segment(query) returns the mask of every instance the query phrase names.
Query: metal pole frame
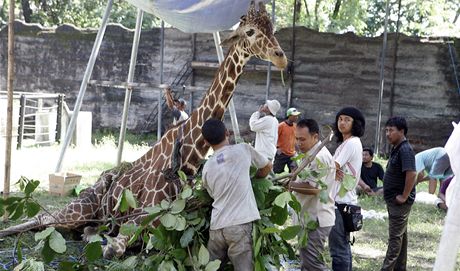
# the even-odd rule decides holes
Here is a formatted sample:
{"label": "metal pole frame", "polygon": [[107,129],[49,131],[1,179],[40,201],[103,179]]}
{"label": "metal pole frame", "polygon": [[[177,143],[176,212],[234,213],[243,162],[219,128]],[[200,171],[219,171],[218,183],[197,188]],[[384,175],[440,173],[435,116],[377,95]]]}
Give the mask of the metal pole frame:
{"label": "metal pole frame", "polygon": [[18,131],[17,146],[17,150],[19,150],[22,148],[22,144],[24,136],[24,127],[25,115],[26,99],[26,95],[22,94],[21,94],[20,98],[20,102],[19,121]]}
{"label": "metal pole frame", "polygon": [[[241,142],[241,138],[235,108],[233,100],[233,98],[230,99],[228,107],[231,119],[233,131],[234,132],[235,142]],[[220,36],[219,32],[214,32],[213,35],[214,40],[218,58],[219,64],[223,64],[222,63],[224,59],[223,50],[221,44]]]}
{"label": "metal pole frame", "polygon": [[143,15],[143,11],[138,8],[137,13],[136,25],[133,40],[133,44],[132,49],[129,69],[127,81],[127,86],[125,96],[122,118],[122,123],[121,123],[119,140],[118,145],[117,161],[116,162],[117,166],[121,164],[123,150],[125,138],[127,122],[129,110],[130,103],[132,94],[132,88],[128,85],[133,82],[136,64],[140,37],[142,25]]}
{"label": "metal pole frame", "polygon": [[[5,148],[4,182],[3,195],[4,199],[7,199],[9,197],[10,189],[11,167],[12,139],[12,130],[13,108],[14,75],[15,77],[14,70],[14,18],[15,2],[14,0],[10,0],[9,3],[8,36],[8,49],[7,72],[7,118]],[[4,222],[8,220],[8,214],[6,211],[3,218]]]}
{"label": "metal pole frame", "polygon": [[83,98],[89,82],[103,38],[106,28],[113,3],[113,0],[108,0],[106,8],[101,24],[101,26],[97,34],[95,42],[85,71],[77,98],[71,118],[61,150],[57,165],[56,164],[55,172],[60,172],[62,169],[62,165],[66,150],[70,142],[75,128],[78,115],[82,104]]}
{"label": "metal pole frame", "polygon": [[382,49],[381,57],[380,78],[380,85],[379,96],[378,109],[376,125],[375,140],[374,144],[375,148],[375,155],[379,154],[380,137],[381,121],[382,109],[382,105],[384,86],[384,74],[385,58],[387,42],[387,31],[389,12],[389,0],[387,0],[386,3],[386,12],[384,28],[384,33]]}

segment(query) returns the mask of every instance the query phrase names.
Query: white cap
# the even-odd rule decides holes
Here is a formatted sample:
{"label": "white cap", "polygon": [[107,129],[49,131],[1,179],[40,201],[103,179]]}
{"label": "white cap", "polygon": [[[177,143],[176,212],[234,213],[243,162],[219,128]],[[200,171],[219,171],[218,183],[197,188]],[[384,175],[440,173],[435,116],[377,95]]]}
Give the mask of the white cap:
{"label": "white cap", "polygon": [[276,100],[267,100],[266,103],[270,112],[275,116],[278,111],[280,108],[281,107],[279,102]]}

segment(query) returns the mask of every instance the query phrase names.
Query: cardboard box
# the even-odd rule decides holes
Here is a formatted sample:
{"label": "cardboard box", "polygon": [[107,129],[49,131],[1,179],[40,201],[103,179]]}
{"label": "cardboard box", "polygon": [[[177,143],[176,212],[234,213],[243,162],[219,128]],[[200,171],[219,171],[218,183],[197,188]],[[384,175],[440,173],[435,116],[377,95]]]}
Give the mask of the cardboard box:
{"label": "cardboard box", "polygon": [[50,174],[49,175],[49,193],[53,195],[57,195],[62,196],[68,195],[80,182],[82,176],[77,174],[65,172],[60,173]]}

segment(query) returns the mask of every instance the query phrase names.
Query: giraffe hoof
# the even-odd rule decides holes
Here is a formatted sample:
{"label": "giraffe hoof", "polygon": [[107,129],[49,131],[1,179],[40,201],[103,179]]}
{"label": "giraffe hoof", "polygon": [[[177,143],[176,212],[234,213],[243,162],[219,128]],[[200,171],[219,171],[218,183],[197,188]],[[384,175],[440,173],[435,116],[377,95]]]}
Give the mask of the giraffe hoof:
{"label": "giraffe hoof", "polygon": [[83,241],[88,242],[89,242],[92,236],[97,235],[98,231],[98,229],[99,228],[95,227],[88,226],[84,228],[82,236]]}
{"label": "giraffe hoof", "polygon": [[103,247],[103,255],[104,259],[111,259],[115,257],[116,256],[116,252],[112,247],[111,245],[107,245]]}

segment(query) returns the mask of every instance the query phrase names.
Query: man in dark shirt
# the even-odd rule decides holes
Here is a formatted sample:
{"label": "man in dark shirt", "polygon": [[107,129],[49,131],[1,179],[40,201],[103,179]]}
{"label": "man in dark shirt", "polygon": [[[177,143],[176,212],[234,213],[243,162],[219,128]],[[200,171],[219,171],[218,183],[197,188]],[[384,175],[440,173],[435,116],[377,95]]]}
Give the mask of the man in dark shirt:
{"label": "man in dark shirt", "polygon": [[413,203],[415,199],[415,186],[416,178],[415,155],[413,149],[406,139],[407,130],[407,125],[406,120],[402,117],[392,117],[387,121],[385,131],[389,143],[393,145],[384,178],[384,198],[386,203],[389,216],[389,235],[388,246],[386,255],[381,271],[394,270],[406,270],[407,254],[407,245],[408,241],[407,234],[407,225],[410,212]]}
{"label": "man in dark shirt", "polygon": [[377,179],[383,181],[384,175],[384,171],[381,165],[372,161],[373,159],[373,150],[370,148],[363,148],[363,163],[361,169],[361,180],[365,183],[361,186],[367,195],[383,195],[383,187],[377,185]]}

